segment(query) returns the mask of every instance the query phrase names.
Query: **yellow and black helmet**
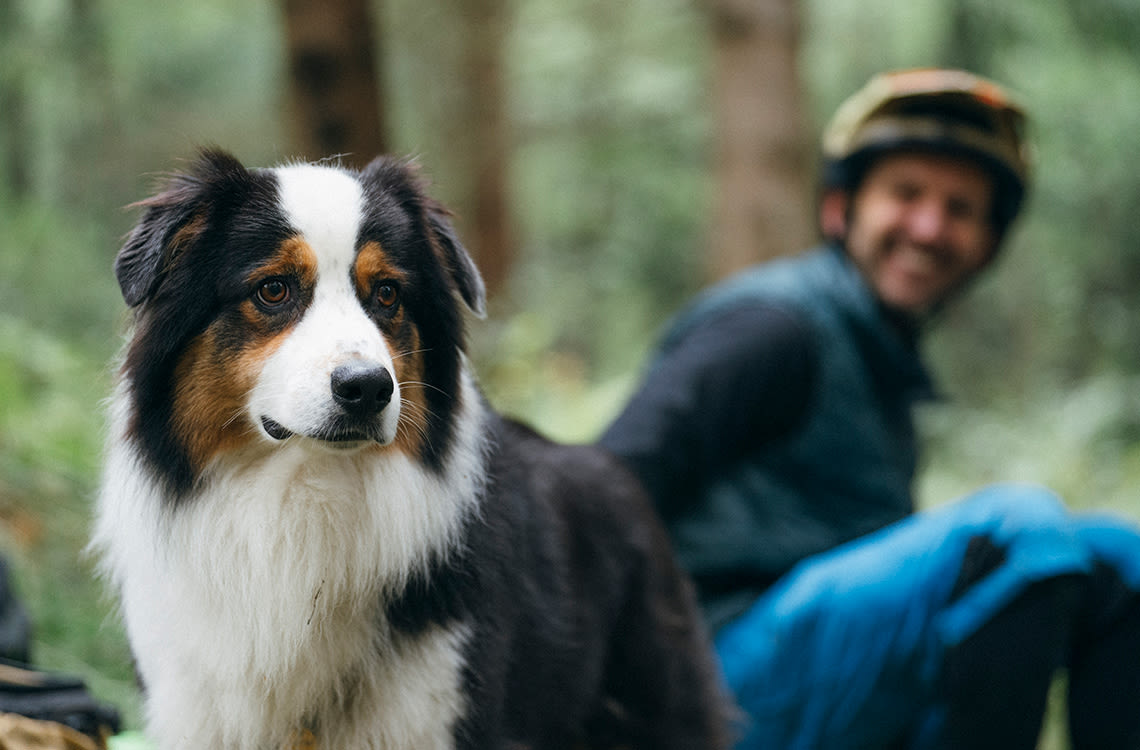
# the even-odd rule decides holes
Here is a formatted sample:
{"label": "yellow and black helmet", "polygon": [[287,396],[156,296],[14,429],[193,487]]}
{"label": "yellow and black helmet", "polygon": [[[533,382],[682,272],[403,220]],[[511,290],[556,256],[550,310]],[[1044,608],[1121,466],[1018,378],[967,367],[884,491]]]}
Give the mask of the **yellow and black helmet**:
{"label": "yellow and black helmet", "polygon": [[974,159],[995,176],[994,224],[1001,232],[1017,216],[1029,183],[1031,166],[1025,136],[1025,113],[1006,90],[992,81],[961,70],[928,68],[879,73],[840,106],[822,134],[823,187],[855,190],[875,156],[909,149],[959,155]]}

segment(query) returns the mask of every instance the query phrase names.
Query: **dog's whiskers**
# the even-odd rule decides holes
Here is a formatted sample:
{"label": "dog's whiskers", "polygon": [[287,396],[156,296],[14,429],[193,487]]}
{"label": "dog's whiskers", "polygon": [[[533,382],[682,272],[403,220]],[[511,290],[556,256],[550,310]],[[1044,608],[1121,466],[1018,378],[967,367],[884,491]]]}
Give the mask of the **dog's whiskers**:
{"label": "dog's whiskers", "polygon": [[399,353],[392,356],[394,361],[410,355],[424,353],[431,351],[431,348],[421,348]]}
{"label": "dog's whiskers", "polygon": [[429,434],[428,420],[435,415],[420,403],[401,397],[401,416],[397,426],[398,433],[402,430],[414,430],[419,437],[426,440]]}
{"label": "dog's whiskers", "polygon": [[418,386],[425,389],[430,389],[435,391],[440,394],[450,397],[452,396],[439,387],[424,381],[404,381],[400,383],[401,387],[414,386]]}
{"label": "dog's whiskers", "polygon": [[221,428],[223,430],[228,428],[245,414],[245,410],[242,408],[238,408],[222,423]]}

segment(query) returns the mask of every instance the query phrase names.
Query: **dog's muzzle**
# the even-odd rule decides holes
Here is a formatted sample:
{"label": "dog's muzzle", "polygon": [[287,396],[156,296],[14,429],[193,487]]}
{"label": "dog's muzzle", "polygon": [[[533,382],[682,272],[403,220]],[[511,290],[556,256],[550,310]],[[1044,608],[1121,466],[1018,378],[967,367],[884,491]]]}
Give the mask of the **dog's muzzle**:
{"label": "dog's muzzle", "polygon": [[[395,383],[387,367],[369,360],[354,360],[334,368],[330,378],[331,401],[337,406],[337,412],[326,423],[315,429],[303,431],[305,437],[336,444],[356,443],[365,441],[387,443],[392,436],[385,436],[381,423],[381,414],[391,401],[395,390]],[[283,441],[297,433],[268,416],[259,418],[266,434],[274,440]]]}

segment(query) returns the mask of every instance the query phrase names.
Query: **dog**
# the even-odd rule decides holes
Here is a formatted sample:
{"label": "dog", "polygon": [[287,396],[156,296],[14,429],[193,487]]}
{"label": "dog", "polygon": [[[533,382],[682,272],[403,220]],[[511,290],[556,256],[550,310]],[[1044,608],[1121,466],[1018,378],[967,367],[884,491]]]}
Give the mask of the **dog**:
{"label": "dog", "polygon": [[163,750],[202,748],[237,750],[396,748],[725,748],[723,692],[692,592],[640,485],[617,461],[594,447],[558,445],[494,411],[479,391],[465,353],[465,320],[485,313],[485,290],[479,272],[413,163],[382,156],[358,172],[329,162],[249,170],[231,155],[212,147],[140,204],[143,214],[116,257],[115,273],[133,317],[109,405],[109,435],[92,539],[102,572],[118,599],[144,696],[147,729]]}

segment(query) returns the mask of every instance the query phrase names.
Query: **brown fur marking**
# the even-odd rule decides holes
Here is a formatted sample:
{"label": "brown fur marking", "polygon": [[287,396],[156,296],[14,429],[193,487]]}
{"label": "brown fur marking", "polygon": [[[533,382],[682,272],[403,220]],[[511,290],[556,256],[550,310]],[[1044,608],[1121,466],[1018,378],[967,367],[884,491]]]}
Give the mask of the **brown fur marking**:
{"label": "brown fur marking", "polygon": [[[222,319],[216,320],[188,346],[175,369],[174,384],[173,429],[186,449],[192,465],[199,472],[218,454],[239,448],[254,439],[258,432],[245,413],[248,398],[264,363],[280,345],[291,329],[292,324],[282,329],[274,328],[250,298],[239,303],[238,311],[248,334],[243,347],[223,346],[220,334],[227,323]],[[276,255],[247,276],[250,283],[273,277],[293,277],[302,289],[311,289],[316,281],[316,257],[309,245],[295,236],[282,243]]]}

